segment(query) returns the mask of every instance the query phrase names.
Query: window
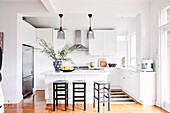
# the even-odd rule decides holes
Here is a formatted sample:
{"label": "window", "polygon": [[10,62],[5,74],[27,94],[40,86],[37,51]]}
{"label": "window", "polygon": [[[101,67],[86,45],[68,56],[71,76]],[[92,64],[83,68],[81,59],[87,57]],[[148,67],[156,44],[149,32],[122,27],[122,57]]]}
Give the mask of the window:
{"label": "window", "polygon": [[128,48],[128,53],[129,59],[128,57],[129,63],[129,65],[127,66],[134,67],[136,66],[136,33],[132,33],[134,34],[129,35],[128,44],[129,45]]}
{"label": "window", "polygon": [[118,35],[117,37],[117,41],[126,41],[126,35]]}
{"label": "window", "polygon": [[170,6],[166,8],[162,10],[161,11],[161,20],[160,25],[162,26],[167,24],[170,23]]}

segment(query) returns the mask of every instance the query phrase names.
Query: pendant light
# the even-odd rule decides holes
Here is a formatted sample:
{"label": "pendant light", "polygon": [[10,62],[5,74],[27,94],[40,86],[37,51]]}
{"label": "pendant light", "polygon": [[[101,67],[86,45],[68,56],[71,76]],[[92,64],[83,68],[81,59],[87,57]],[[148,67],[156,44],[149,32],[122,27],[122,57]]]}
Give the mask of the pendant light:
{"label": "pendant light", "polygon": [[59,14],[60,20],[60,28],[57,34],[57,39],[65,39],[65,34],[62,28],[62,20],[63,14]]}
{"label": "pendant light", "polygon": [[89,20],[90,18],[89,22],[90,24],[89,29],[87,33],[87,38],[90,39],[94,39],[94,33],[91,27],[91,22],[92,14],[88,14]]}

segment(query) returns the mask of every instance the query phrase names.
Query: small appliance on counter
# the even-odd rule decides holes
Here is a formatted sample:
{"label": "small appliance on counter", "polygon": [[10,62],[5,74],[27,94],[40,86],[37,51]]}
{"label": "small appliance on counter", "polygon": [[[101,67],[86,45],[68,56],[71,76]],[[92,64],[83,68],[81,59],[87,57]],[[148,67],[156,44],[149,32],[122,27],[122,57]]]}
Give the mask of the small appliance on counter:
{"label": "small appliance on counter", "polygon": [[154,62],[153,59],[143,59],[141,62],[142,67],[140,68],[142,68],[142,72],[153,72],[154,71],[153,66]]}

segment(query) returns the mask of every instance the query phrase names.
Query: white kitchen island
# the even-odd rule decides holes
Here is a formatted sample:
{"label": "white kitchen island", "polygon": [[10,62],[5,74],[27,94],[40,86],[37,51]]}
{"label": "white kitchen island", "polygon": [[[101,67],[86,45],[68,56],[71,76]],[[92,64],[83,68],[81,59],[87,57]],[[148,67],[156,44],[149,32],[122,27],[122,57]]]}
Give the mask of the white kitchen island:
{"label": "white kitchen island", "polygon": [[[68,80],[68,98],[69,104],[72,104],[72,84],[73,80],[85,80],[86,82],[86,97],[87,103],[92,104],[93,102],[93,82],[96,81],[100,81],[100,80],[108,82],[107,81],[107,76],[109,73],[108,71],[102,70],[76,70],[72,72],[60,72],[50,71],[44,72],[41,74],[45,75],[45,95],[46,103],[48,104],[52,104],[53,94],[53,88],[52,86],[54,81],[57,80]],[[65,101],[60,100],[59,103],[63,103]]]}

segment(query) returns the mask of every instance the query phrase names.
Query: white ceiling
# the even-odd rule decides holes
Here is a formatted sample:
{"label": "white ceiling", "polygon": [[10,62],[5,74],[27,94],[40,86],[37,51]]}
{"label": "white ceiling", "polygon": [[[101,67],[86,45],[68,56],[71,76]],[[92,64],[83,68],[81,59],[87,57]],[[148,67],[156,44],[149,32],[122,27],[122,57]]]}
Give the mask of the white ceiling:
{"label": "white ceiling", "polygon": [[97,2],[95,3],[100,2],[137,2],[135,3],[142,2],[148,2],[151,0],[80,0],[82,1],[78,0],[53,0],[56,2],[71,2],[69,1],[74,2]]}
{"label": "white ceiling", "polygon": [[[100,0],[101,1],[105,1],[118,2],[148,2],[151,0]],[[1,1],[6,2],[38,2],[41,0],[0,0],[1,3]],[[54,0],[57,2],[68,2],[68,0]],[[84,1],[91,1],[89,2],[95,1],[96,2],[97,1],[98,3],[99,0],[81,0],[81,2]],[[74,0],[75,1],[77,2],[79,0]],[[71,0],[72,2],[73,0]],[[70,1],[70,0],[69,0],[69,1]]]}
{"label": "white ceiling", "polygon": [[0,0],[0,2],[40,2],[40,0]]}
{"label": "white ceiling", "polygon": [[[108,15],[106,15],[94,14],[92,20],[92,27],[95,29],[114,29],[118,31],[119,33],[123,33],[127,32],[127,31],[135,26],[136,20],[135,22],[136,18],[134,17],[116,17]],[[69,30],[86,30],[88,29],[89,21],[88,16],[85,14],[66,14],[68,15],[64,15],[63,22],[63,28]],[[34,27],[39,28],[59,28],[59,18],[57,17],[27,17],[26,20],[28,22],[34,26]]]}

